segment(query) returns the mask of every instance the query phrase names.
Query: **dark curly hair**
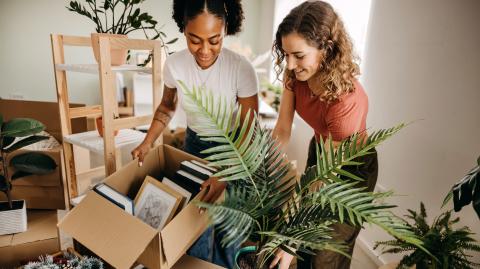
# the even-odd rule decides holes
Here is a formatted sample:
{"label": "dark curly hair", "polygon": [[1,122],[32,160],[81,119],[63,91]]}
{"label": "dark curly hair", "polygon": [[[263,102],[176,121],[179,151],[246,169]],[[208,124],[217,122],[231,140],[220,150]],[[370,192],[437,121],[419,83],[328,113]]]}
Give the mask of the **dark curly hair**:
{"label": "dark curly hair", "polygon": [[179,28],[179,30],[182,34],[188,21],[193,19],[200,14],[205,11],[223,20],[226,24],[226,35],[234,35],[240,32],[243,20],[244,20],[242,5],[240,0],[173,0],[173,12],[172,16]]}
{"label": "dark curly hair", "polygon": [[[316,75],[320,82],[325,87],[326,91],[320,93],[320,99],[329,103],[338,99],[342,94],[354,91],[354,78],[360,73],[358,64],[356,63],[357,57],[353,51],[353,46],[340,18],[335,12],[329,3],[321,1],[307,1],[294,8],[283,20],[280,24],[278,28],[273,46],[273,51],[275,59],[275,69],[278,79],[284,70],[283,63],[285,54],[282,48],[282,37],[286,36],[291,33],[296,33],[305,38],[308,44],[324,51],[325,55]],[[292,89],[293,84],[296,80],[292,71],[285,70],[283,79],[286,89]],[[316,89],[311,89],[316,93]]]}

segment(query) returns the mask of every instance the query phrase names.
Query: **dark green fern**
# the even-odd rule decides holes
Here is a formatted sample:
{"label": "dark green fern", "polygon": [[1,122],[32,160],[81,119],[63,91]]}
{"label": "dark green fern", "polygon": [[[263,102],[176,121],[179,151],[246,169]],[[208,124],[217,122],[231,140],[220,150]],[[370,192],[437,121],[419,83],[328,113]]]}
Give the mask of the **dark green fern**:
{"label": "dark green fern", "polygon": [[[436,218],[431,226],[426,222],[427,215],[424,204],[420,203],[420,214],[412,210],[408,210],[409,214],[405,216],[413,222],[410,226],[412,231],[423,241],[423,247],[427,249],[433,256],[427,254],[415,245],[400,239],[376,242],[375,249],[382,245],[384,253],[400,253],[409,252],[409,254],[403,257],[397,268],[404,268],[416,265],[416,269],[434,269],[439,268],[464,269],[477,268],[480,264],[470,261],[471,255],[468,253],[480,252],[480,245],[476,243],[468,227],[463,227],[459,229],[454,229],[453,225],[459,222],[459,218],[452,219],[451,211],[444,212],[440,216]],[[436,260],[432,256],[437,258]]]}

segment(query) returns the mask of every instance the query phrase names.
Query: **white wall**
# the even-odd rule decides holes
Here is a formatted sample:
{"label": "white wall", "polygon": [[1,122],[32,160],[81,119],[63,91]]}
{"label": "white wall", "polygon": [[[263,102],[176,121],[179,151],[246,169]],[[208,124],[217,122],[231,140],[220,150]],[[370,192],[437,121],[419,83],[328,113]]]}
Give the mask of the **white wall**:
{"label": "white wall", "polygon": [[[451,186],[466,174],[475,164],[480,152],[480,105],[480,92],[478,80],[480,68],[480,32],[477,28],[480,24],[480,1],[474,0],[451,1],[445,0],[404,0],[400,1],[388,0],[374,0],[367,42],[364,75],[364,83],[369,95],[371,106],[368,125],[373,128],[383,128],[392,126],[400,122],[414,122],[389,141],[379,148],[380,167],[378,185],[386,189],[393,189],[399,196],[391,200],[399,205],[397,212],[403,215],[407,208],[418,209],[420,200],[425,203],[431,218],[439,214],[442,201]],[[476,239],[480,239],[480,222],[470,205],[456,215],[477,234]],[[361,233],[361,237],[371,245],[374,240],[388,238],[371,230]],[[386,261],[394,258],[385,256]]]}
{"label": "white wall", "polygon": [[[0,88],[0,98],[11,98],[14,94],[28,100],[56,101],[56,95],[51,53],[50,33],[87,36],[94,31],[94,25],[87,18],[71,12],[65,8],[69,1],[59,0],[0,0],[0,80],[3,84]],[[262,7],[271,11],[271,6],[263,4],[259,1],[253,0],[244,0],[245,18],[244,31],[236,37],[228,38],[226,44],[236,40],[241,40],[242,44],[249,45],[254,53],[259,53],[258,48],[264,49],[266,40],[259,38],[265,32],[258,30],[262,20],[266,20],[268,25],[268,18],[261,18]],[[179,37],[179,41],[170,47],[174,50],[179,50],[185,48],[185,42],[183,36],[179,33],[176,25],[171,17],[172,9],[172,1],[158,0],[147,0],[142,5],[142,9],[150,14],[161,24],[165,24],[164,30],[168,38]],[[70,91],[70,101],[91,104],[96,104],[100,102],[97,77],[90,75],[69,73],[67,77]],[[91,49],[82,48],[66,50],[67,60],[71,63],[90,63],[94,62]],[[134,33],[129,36],[135,38],[142,38],[142,33]],[[132,85],[127,80],[127,87]]]}

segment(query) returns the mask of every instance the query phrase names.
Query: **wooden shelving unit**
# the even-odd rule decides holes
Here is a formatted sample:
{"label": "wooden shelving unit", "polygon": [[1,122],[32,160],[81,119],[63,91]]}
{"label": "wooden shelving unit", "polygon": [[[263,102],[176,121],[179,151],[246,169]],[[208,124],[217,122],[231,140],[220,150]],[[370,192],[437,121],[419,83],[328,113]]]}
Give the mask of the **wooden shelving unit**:
{"label": "wooden shelving unit", "polygon": [[[92,47],[91,39],[87,37],[72,36],[52,34],[51,39],[57,96],[59,108],[66,168],[69,201],[78,195],[77,175],[75,171],[75,162],[73,154],[73,144],[98,153],[103,153],[105,162],[105,175],[109,175],[116,171],[117,167],[116,160],[116,149],[129,144],[141,142],[144,137],[144,133],[131,129],[137,126],[150,124],[153,115],[134,117],[119,118],[119,106],[116,101],[115,84],[115,72],[131,71],[148,73],[152,73],[152,97],[155,110],[160,102],[163,82],[162,73],[165,54],[159,41],[130,39],[110,37],[99,37],[99,51],[100,58],[98,64],[75,64],[65,63],[64,46],[71,46]],[[67,81],[67,72],[79,72],[99,75],[102,104],[83,107],[70,108]],[[133,65],[111,66],[111,49],[146,50],[153,52],[152,68],[146,68]],[[103,140],[96,131],[77,134],[72,134],[71,119],[85,117],[97,117],[102,115],[103,121]],[[99,168],[86,172],[85,174],[99,173]],[[119,130],[119,135],[114,138],[114,131]]]}

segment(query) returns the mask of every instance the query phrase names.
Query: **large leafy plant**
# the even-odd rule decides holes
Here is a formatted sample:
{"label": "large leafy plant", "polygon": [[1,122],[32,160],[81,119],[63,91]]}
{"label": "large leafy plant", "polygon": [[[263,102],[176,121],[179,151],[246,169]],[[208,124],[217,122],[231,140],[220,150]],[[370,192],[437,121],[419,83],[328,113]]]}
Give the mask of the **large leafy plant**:
{"label": "large leafy plant", "polygon": [[465,206],[471,203],[479,218],[480,218],[480,156],[477,160],[477,166],[470,170],[460,181],[455,184],[447,195],[444,200],[443,205],[444,206],[453,198],[453,203],[455,212],[459,211]]}
{"label": "large leafy plant", "polygon": [[386,197],[391,196],[391,192],[370,193],[357,185],[362,179],[342,168],[347,165],[358,165],[356,158],[369,154],[371,149],[387,139],[403,128],[403,124],[392,128],[373,132],[364,140],[361,135],[357,134],[344,141],[335,150],[331,138],[325,140],[331,150],[326,150],[323,143],[319,143],[317,165],[309,168],[299,181],[289,174],[290,166],[270,132],[260,127],[256,115],[248,115],[241,125],[240,110],[235,114],[237,107],[222,97],[214,97],[212,93],[195,88],[191,89],[182,84],[186,102],[185,109],[192,117],[196,117],[194,128],[204,141],[212,141],[220,144],[202,152],[211,155],[206,159],[220,170],[214,175],[230,182],[224,201],[216,204],[198,203],[201,207],[206,208],[214,223],[226,234],[223,243],[228,245],[249,240],[255,242],[258,248],[257,266],[261,267],[279,248],[296,256],[292,249],[308,253],[314,250],[328,250],[344,253],[344,243],[333,241],[331,225],[338,222],[360,227],[368,223],[376,225],[396,237],[422,248],[422,243],[407,224],[388,210],[395,206],[380,202]]}
{"label": "large leafy plant", "polygon": [[420,202],[420,214],[412,210],[408,210],[409,214],[405,216],[414,223],[408,225],[423,242],[423,247],[427,249],[436,259],[426,253],[413,244],[399,239],[395,240],[377,242],[375,248],[381,246],[385,247],[383,253],[396,253],[411,252],[402,258],[397,268],[408,268],[416,264],[416,269],[432,269],[441,268],[464,269],[474,268],[480,265],[469,260],[472,256],[468,254],[468,251],[476,252],[480,252],[480,245],[476,243],[468,227],[463,227],[459,229],[454,229],[453,225],[459,222],[459,218],[452,219],[451,211],[444,212],[434,220],[431,226],[427,223],[427,215],[424,204]]}
{"label": "large leafy plant", "polygon": [[40,122],[36,120],[28,118],[16,118],[12,119],[7,122],[3,122],[3,116],[0,114],[0,161],[2,164],[2,172],[0,175],[0,190],[6,194],[9,203],[9,207],[12,208],[11,189],[12,191],[12,181],[19,178],[35,174],[46,174],[55,170],[57,165],[53,159],[47,155],[36,152],[27,152],[17,155],[10,159],[9,164],[16,170],[12,175],[9,172],[7,160],[9,155],[24,147],[49,138],[47,136],[35,135],[45,129],[45,126]]}
{"label": "large leafy plant", "polygon": [[95,23],[97,33],[106,33],[127,35],[132,32],[136,31],[140,31],[144,33],[146,39],[154,40],[159,39],[168,54],[168,49],[167,45],[176,42],[178,38],[171,39],[170,41],[164,41],[166,34],[161,30],[162,26],[158,26],[158,22],[149,14],[140,10],[139,5],[146,0],[106,0],[102,2],[95,0],[81,0],[77,1],[70,1],[66,8],[71,11],[86,17]]}

